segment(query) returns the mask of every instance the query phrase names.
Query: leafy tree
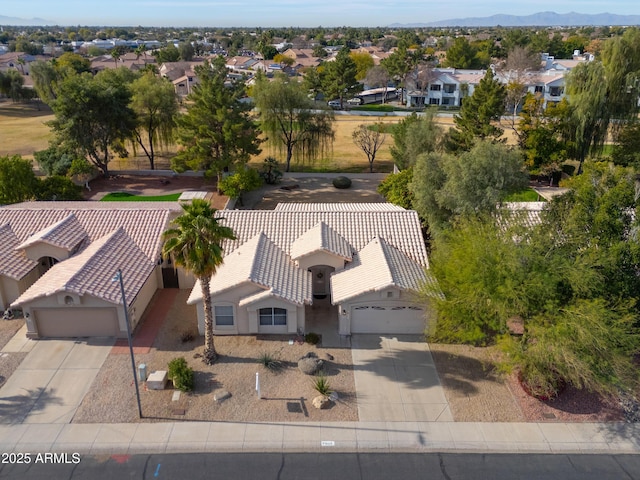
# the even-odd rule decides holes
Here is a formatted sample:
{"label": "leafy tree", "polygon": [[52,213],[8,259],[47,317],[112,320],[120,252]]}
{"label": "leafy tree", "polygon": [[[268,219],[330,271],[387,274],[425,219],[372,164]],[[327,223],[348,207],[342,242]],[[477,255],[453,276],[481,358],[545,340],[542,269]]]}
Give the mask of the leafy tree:
{"label": "leafy tree", "polygon": [[260,175],[263,179],[265,183],[271,185],[279,183],[282,173],[279,168],[279,164],[275,158],[271,156],[269,156],[264,159],[260,173]]}
{"label": "leafy tree", "polygon": [[4,72],[0,72],[0,93],[5,95],[15,101],[19,101],[25,99],[30,98],[29,92],[23,87],[24,79],[18,70],[11,69]]}
{"label": "leafy tree", "polygon": [[227,71],[224,57],[217,57],[211,65],[208,61],[195,69],[200,81],[194,88],[188,97],[187,112],[177,118],[177,139],[182,148],[172,160],[172,167],[178,171],[191,170],[202,170],[208,175],[216,175],[220,182],[224,168],[229,168],[239,163],[246,163],[251,156],[260,153],[258,131],[250,116],[251,105],[240,100],[245,97],[245,88],[242,82],[227,84]]}
{"label": "leafy tree", "polygon": [[30,73],[34,86],[39,98],[48,105],[56,98],[56,88],[57,82],[60,76],[60,73],[53,63],[37,60],[30,65]]}
{"label": "leafy tree", "polygon": [[401,87],[405,86],[407,76],[422,59],[422,51],[418,49],[413,52],[409,52],[405,44],[403,43],[390,55],[386,58],[382,60],[380,64],[386,69],[389,74]]}
{"label": "leafy tree", "polygon": [[129,106],[131,95],[127,85],[119,78],[117,72],[103,71],[94,77],[87,73],[69,75],[58,84],[57,98],[50,103],[56,118],[49,123],[55,135],[54,143],[79,154],[101,170],[104,176],[109,176],[108,166],[113,148],[119,152],[123,151],[123,142],[130,137],[135,126],[135,115]]}
{"label": "leafy tree", "polygon": [[242,205],[242,197],[243,193],[254,190],[260,187],[263,181],[258,171],[245,165],[240,165],[238,169],[231,175],[224,177],[220,183],[220,190],[223,194],[232,198],[237,198],[240,205]]}
{"label": "leafy tree", "polygon": [[498,121],[504,112],[505,88],[495,77],[492,70],[488,69],[485,75],[474,90],[472,95],[464,100],[458,115],[454,116],[455,128],[451,129],[445,142],[447,150],[451,152],[457,152],[471,149],[475,139],[490,139],[496,142],[502,136],[503,130],[491,123]]}
{"label": "leafy tree", "polygon": [[612,155],[612,160],[616,165],[627,166],[633,166],[638,170],[640,167],[640,123],[632,123],[625,126],[618,134],[616,138],[616,143],[613,148]]}
{"label": "leafy tree", "polygon": [[77,185],[68,177],[57,175],[49,176],[43,179],[39,180],[35,194],[36,200],[43,201],[75,201],[82,200],[81,187]]}
{"label": "leafy tree", "polygon": [[319,44],[313,47],[313,56],[320,58],[324,58],[328,56],[328,54],[326,50],[322,45]]}
{"label": "leafy tree", "polygon": [[457,37],[447,51],[445,62],[446,66],[461,69],[475,69],[480,68],[479,62],[476,56],[478,52],[477,48],[471,45],[465,37]]}
{"label": "leafy tree", "polygon": [[[638,300],[640,281],[636,273],[640,263],[640,248],[635,240],[637,229],[635,176],[632,171],[601,164],[587,164],[583,175],[572,178],[569,192],[554,199],[543,213],[538,227],[523,227],[516,219],[507,225],[488,217],[462,219],[455,227],[437,238],[431,264],[444,295],[438,302],[438,322],[435,339],[478,344],[501,343],[508,353],[503,360],[506,366],[518,369],[523,380],[536,395],[553,395],[563,383],[605,394],[616,393],[638,387],[638,372],[632,360],[638,349]],[[515,316],[521,319],[525,334],[516,338],[507,335],[507,320]]]}
{"label": "leafy tree", "polygon": [[137,120],[137,126],[132,133],[135,141],[143,150],[149,161],[151,170],[155,169],[155,151],[157,146],[169,146],[173,139],[176,125],[175,120],[178,110],[178,104],[173,85],[165,79],[154,75],[149,72],[134,81],[131,85],[132,96],[131,107],[136,114]]}
{"label": "leafy tree", "polygon": [[301,154],[312,158],[322,151],[328,143],[333,141],[334,136],[333,127],[333,114],[328,111],[318,111],[307,95],[303,85],[283,75],[278,75],[272,82],[264,78],[259,78],[254,87],[254,98],[255,104],[260,113],[260,123],[263,131],[269,136],[270,140],[286,150],[285,171],[289,171],[292,158],[296,154]]}
{"label": "leafy tree", "polygon": [[38,181],[34,174],[31,162],[22,158],[18,155],[11,156],[0,156],[0,205],[24,202],[33,199],[37,189]]}
{"label": "leafy tree", "polygon": [[384,130],[385,126],[382,122],[371,125],[361,124],[352,132],[352,137],[354,144],[360,148],[365,154],[368,160],[370,173],[373,173],[373,165],[378,151],[383,144],[386,138],[386,134]]}
{"label": "leafy tree", "polygon": [[263,57],[263,59],[268,60],[272,60],[278,54],[278,50],[272,45],[264,45],[260,50],[260,52]]}
{"label": "leafy tree", "polygon": [[195,54],[195,49],[191,42],[181,42],[178,47],[179,54],[180,56],[180,60],[187,61],[191,61]]}
{"label": "leafy tree", "polygon": [[50,176],[54,175],[59,176],[67,175],[72,164],[73,160],[77,158],[77,153],[71,149],[63,147],[62,145],[50,144],[50,146],[45,150],[34,152],[34,157],[41,171]]}
{"label": "leafy tree", "polygon": [[154,51],[153,54],[159,64],[163,63],[176,62],[180,59],[180,51],[171,43],[164,48]]}
{"label": "leafy tree", "polygon": [[56,70],[60,71],[64,70],[69,69],[77,73],[90,72],[91,68],[91,63],[89,59],[85,58],[80,55],[70,52],[66,52],[56,59],[54,66]]}
{"label": "leafy tree", "polygon": [[457,156],[433,153],[419,156],[414,171],[413,178],[410,188],[414,196],[414,206],[422,218],[426,219],[434,234],[449,227],[456,218],[463,216],[471,216],[486,212],[493,212],[505,195],[522,190],[528,183],[528,176],[524,171],[521,153],[507,146],[486,141],[480,141],[469,151]]}
{"label": "leafy tree", "polygon": [[393,159],[398,168],[404,169],[414,165],[418,156],[423,153],[435,151],[438,146],[442,133],[441,129],[435,122],[436,118],[434,110],[427,110],[423,116],[419,116],[414,113],[406,117],[396,124],[392,134],[394,143],[390,150]]}
{"label": "leafy tree", "polygon": [[361,85],[357,81],[356,77],[357,71],[357,66],[350,56],[350,49],[344,46],[338,53],[333,62],[327,62],[323,73],[322,86],[324,94],[328,98],[336,98],[340,100],[341,109],[345,100],[361,89]]}
{"label": "leafy tree", "polygon": [[186,269],[195,275],[199,282],[202,294],[204,306],[205,342],[203,360],[207,365],[215,362],[218,356],[214,345],[213,328],[214,319],[212,312],[210,286],[210,280],[223,262],[223,254],[222,241],[227,240],[234,240],[235,236],[232,229],[221,224],[224,219],[217,216],[217,212],[206,200],[196,199],[189,203],[182,203],[183,214],[173,220],[174,227],[164,232],[163,255],[171,257],[176,265]]}
{"label": "leafy tree", "polygon": [[350,57],[356,65],[356,74],[355,76],[356,80],[362,80],[366,77],[367,73],[370,69],[374,67],[374,62],[373,58],[369,53],[363,52],[351,52]]}
{"label": "leafy tree", "polygon": [[397,173],[388,175],[381,183],[378,187],[378,192],[389,202],[407,209],[413,209],[413,194],[410,188],[409,189],[413,176],[413,168],[410,167]]}

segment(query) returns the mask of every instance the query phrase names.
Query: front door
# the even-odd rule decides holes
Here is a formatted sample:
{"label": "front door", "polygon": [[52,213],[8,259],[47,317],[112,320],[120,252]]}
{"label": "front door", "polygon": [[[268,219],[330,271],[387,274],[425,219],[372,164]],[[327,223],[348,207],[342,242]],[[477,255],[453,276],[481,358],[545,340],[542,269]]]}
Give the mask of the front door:
{"label": "front door", "polygon": [[176,269],[170,267],[168,268],[162,268],[163,286],[165,288],[179,288],[178,274]]}

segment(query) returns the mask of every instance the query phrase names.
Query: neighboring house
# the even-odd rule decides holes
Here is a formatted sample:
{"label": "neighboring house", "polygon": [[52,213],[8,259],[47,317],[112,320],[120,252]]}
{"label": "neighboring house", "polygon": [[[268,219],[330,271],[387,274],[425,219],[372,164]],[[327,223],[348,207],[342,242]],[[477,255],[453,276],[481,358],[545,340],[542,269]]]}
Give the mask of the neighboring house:
{"label": "neighboring house", "polygon": [[[223,224],[234,229],[237,240],[224,243],[224,262],[212,278],[211,287],[215,334],[282,334],[306,331],[305,319],[309,309],[328,308],[327,319],[343,335],[354,333],[420,334],[426,330],[432,311],[421,302],[417,304],[414,294],[423,282],[435,283],[428,272],[428,261],[417,213],[389,204],[279,204],[274,211],[233,210],[221,212]],[[204,308],[199,282],[192,291],[187,303],[197,305],[199,331],[204,332]]]}
{"label": "neighboring house", "polygon": [[12,69],[18,70],[23,75],[29,75],[30,69],[30,63],[31,63],[37,60],[47,58],[42,56],[35,56],[21,52],[9,52],[0,54],[0,71],[6,71]]}
{"label": "neighboring house", "polygon": [[292,67],[296,70],[307,67],[318,67],[323,60],[327,61],[329,59],[322,59],[313,55],[313,49],[298,49],[290,48],[285,51],[282,54],[294,60]]}
{"label": "neighboring house", "polygon": [[103,70],[124,67],[134,72],[142,70],[148,64],[155,64],[156,62],[155,58],[150,55],[138,55],[134,53],[128,53],[121,56],[116,60],[109,54],[102,55],[92,58],[90,68],[92,73],[95,74]]}
{"label": "neighboring house", "polygon": [[122,270],[131,324],[135,327],[157,289],[171,287],[192,288],[194,279],[181,270],[175,270],[168,260],[161,257],[162,234],[174,217],[181,213],[179,203],[101,202],[29,202],[0,208],[0,295],[3,308],[21,308],[25,314],[28,337],[127,336],[119,284],[112,280],[118,269]]}
{"label": "neighboring house", "polygon": [[[433,68],[429,74],[430,80],[424,85],[408,85],[406,94],[408,106],[417,107],[430,106],[460,107],[465,97],[471,96],[475,88],[484,77],[486,70],[461,70],[450,68]],[[514,72],[498,72],[496,76],[497,80],[506,85],[511,81],[516,79],[524,84],[528,92],[541,96],[544,100],[544,107],[549,103],[557,103],[565,97],[565,71],[549,70],[548,71],[528,72],[521,74]]]}

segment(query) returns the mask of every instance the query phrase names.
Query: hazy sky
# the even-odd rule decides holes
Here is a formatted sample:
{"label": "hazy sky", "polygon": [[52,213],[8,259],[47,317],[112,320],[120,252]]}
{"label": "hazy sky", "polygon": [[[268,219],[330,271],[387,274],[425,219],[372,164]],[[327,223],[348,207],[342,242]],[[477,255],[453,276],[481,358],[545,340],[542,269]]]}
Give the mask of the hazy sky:
{"label": "hazy sky", "polygon": [[547,0],[519,2],[512,0],[374,0],[366,1],[322,0],[224,0],[218,1],[190,0],[3,0],[0,15],[28,19],[36,17],[61,25],[186,26],[328,26],[383,26],[395,23],[417,23],[455,18],[482,17],[498,14],[526,15],[543,11],[589,13],[640,14],[640,2],[636,0],[612,0],[608,1],[592,0]]}

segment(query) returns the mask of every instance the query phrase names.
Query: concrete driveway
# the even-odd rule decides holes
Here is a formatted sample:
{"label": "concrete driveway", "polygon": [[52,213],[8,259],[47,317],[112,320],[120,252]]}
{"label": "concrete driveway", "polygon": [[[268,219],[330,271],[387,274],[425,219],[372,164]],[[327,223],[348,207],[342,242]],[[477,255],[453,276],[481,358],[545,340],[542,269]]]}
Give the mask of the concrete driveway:
{"label": "concrete driveway", "polygon": [[[13,344],[22,351],[30,350],[26,357],[0,390],[0,423],[6,424],[27,423],[69,423],[114,344],[113,338],[82,338],[84,339],[22,341],[10,341],[3,350],[11,349]],[[16,335],[17,340],[21,332]]]}
{"label": "concrete driveway", "polygon": [[431,355],[428,346],[420,336],[406,335],[352,335],[351,342],[358,410],[360,422],[396,421],[401,422],[426,421],[453,421],[452,416]]}

